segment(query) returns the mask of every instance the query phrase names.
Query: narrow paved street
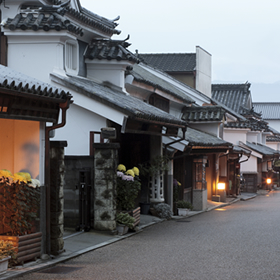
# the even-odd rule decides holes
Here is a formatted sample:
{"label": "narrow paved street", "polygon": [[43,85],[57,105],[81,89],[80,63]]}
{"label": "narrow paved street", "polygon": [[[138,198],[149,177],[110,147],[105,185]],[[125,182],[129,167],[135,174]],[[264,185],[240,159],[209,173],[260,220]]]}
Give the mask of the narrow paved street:
{"label": "narrow paved street", "polygon": [[73,279],[124,280],[157,279],[161,280],[168,279],[204,280],[249,279],[259,280],[268,279],[280,279],[280,266],[279,262],[280,248],[280,191],[275,191],[266,196],[262,195],[250,200],[238,202],[229,206],[184,219],[166,221],[147,228],[142,232],[131,237],[110,245],[80,256],[56,267],[58,273],[45,273],[39,272],[26,275],[19,279]]}

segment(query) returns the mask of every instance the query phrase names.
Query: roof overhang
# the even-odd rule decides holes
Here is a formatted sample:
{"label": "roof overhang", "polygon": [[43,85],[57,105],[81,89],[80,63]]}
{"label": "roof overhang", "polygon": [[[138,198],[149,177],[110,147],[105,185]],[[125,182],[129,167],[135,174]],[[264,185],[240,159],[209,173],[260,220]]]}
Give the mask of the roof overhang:
{"label": "roof overhang", "polygon": [[140,118],[136,118],[124,117],[124,119],[121,132],[124,133],[148,134],[152,135],[167,136],[177,136],[179,128],[186,129],[186,127],[181,125],[164,123],[159,121],[149,120]]}

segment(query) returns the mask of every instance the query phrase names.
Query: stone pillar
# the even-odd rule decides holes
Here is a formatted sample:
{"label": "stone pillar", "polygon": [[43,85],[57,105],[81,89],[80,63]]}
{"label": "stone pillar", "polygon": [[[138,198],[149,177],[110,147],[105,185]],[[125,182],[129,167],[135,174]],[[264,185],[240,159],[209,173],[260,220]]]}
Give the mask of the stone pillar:
{"label": "stone pillar", "polygon": [[195,211],[199,211],[203,210],[207,208],[207,186],[206,177],[205,166],[207,162],[207,157],[203,156],[201,157],[196,158],[193,160],[194,164],[194,176],[193,181],[194,179],[193,186],[193,206]]}
{"label": "stone pillar", "polygon": [[63,212],[64,204],[64,195],[63,190],[65,170],[64,159],[64,149],[67,145],[67,141],[51,141],[50,144],[50,204],[51,202],[50,208],[51,210],[50,217],[51,247],[51,254],[56,255],[63,252],[64,244],[63,238],[64,216]]}
{"label": "stone pillar", "polygon": [[94,229],[98,230],[109,231],[114,231],[116,228],[116,223],[115,219],[116,213],[116,195],[117,175],[116,175],[118,160],[118,150],[120,146],[118,143],[97,143],[93,145],[94,149]]}

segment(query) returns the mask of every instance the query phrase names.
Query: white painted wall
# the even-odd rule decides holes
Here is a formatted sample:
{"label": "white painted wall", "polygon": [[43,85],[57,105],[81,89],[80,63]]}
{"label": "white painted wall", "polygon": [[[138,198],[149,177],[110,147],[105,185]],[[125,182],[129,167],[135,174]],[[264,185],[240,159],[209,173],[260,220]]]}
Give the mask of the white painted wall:
{"label": "white painted wall", "polygon": [[260,134],[259,132],[249,131],[248,130],[247,137],[247,141],[249,142],[260,143]]}
{"label": "white painted wall", "polygon": [[246,138],[247,130],[243,130],[237,129],[231,128],[233,129],[224,128],[223,140],[224,140],[231,143],[235,145],[238,145],[240,140],[242,143],[246,143]]}
{"label": "white painted wall", "polygon": [[200,47],[198,45],[196,48],[196,89],[211,98],[211,84],[212,80],[211,75],[211,69],[212,65],[211,60],[212,59],[211,54],[210,54]]}
{"label": "white painted wall", "polygon": [[131,64],[128,62],[123,62],[114,60],[110,61],[102,60],[103,61],[95,60],[88,60],[87,58],[86,62],[87,70],[87,78],[91,79],[95,79],[100,81],[103,82],[108,82],[116,86],[121,88],[124,92],[126,92],[125,85],[125,73],[126,67]]}
{"label": "white painted wall", "polygon": [[100,116],[90,111],[84,109],[74,104],[73,103],[67,111],[67,116],[66,125],[62,128],[55,130],[55,137],[51,140],[59,140],[63,141],[67,140],[68,145],[65,149],[65,155],[89,155],[90,148],[89,145],[90,135],[89,131],[99,131],[100,133],[102,127],[107,127],[106,118]]}
{"label": "white painted wall", "polygon": [[269,123],[269,127],[270,126],[276,130],[280,132],[280,120],[264,120]]}
{"label": "white painted wall", "polygon": [[244,173],[257,173],[257,157],[251,155],[251,156],[248,161],[243,162],[242,161],[247,159],[247,157],[246,156],[242,156],[240,160],[240,162],[242,162],[240,165],[240,170],[241,174]]}
{"label": "white painted wall", "polygon": [[212,135],[219,137],[219,123],[215,123],[217,122],[213,123],[200,123],[196,124],[194,123],[189,123],[189,126],[192,128],[200,130],[204,132],[206,132]]}
{"label": "white painted wall", "polygon": [[44,82],[50,82],[49,77],[49,73],[53,72],[54,69],[64,71],[63,55],[64,53],[64,42],[59,40],[61,39],[56,36],[40,36],[35,36],[30,33],[30,36],[21,36],[19,35],[15,37],[16,33],[12,33],[13,36],[9,36],[8,55],[8,67],[40,80]]}

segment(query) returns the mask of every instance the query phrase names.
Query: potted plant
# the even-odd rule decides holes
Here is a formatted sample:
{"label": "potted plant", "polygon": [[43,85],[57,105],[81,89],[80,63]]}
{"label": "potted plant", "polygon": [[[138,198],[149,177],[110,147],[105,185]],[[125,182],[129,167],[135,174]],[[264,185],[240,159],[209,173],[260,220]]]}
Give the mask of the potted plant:
{"label": "potted plant", "polygon": [[125,234],[127,233],[129,228],[132,229],[134,228],[135,218],[134,218],[130,215],[127,213],[119,212],[118,214],[117,212],[116,218],[118,234],[121,235]]}
{"label": "potted plant", "polygon": [[[1,227],[3,230],[2,235],[0,235],[0,240],[8,240],[12,242],[17,252],[15,262],[22,262],[41,256],[41,233],[35,232],[37,231],[34,227],[34,223],[38,217],[38,212],[40,200],[40,196],[39,181],[31,179],[30,173],[16,173],[13,175],[8,170],[0,170],[0,210],[2,215],[0,223]],[[27,250],[20,244],[24,241],[25,245],[30,245],[31,249]]]}
{"label": "potted plant", "polygon": [[177,205],[178,213],[179,216],[187,216],[190,209],[191,211],[193,208],[192,204],[190,202],[182,200],[178,200],[180,201],[177,201]]}
{"label": "potted plant", "polygon": [[12,257],[12,260],[15,256],[15,249],[12,242],[1,240],[0,241],[0,274],[4,273],[7,270],[9,261]]}
{"label": "potted plant", "polygon": [[133,169],[126,170],[126,168],[123,164],[119,164],[117,172],[117,191],[116,202],[118,211],[127,211],[131,216],[135,218],[134,226],[140,223],[140,207],[135,207],[135,202],[138,195],[141,189],[141,183],[139,177],[139,169],[136,167],[131,168]]}

